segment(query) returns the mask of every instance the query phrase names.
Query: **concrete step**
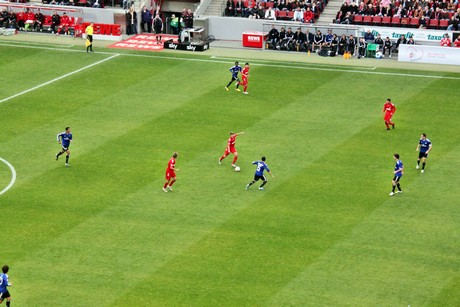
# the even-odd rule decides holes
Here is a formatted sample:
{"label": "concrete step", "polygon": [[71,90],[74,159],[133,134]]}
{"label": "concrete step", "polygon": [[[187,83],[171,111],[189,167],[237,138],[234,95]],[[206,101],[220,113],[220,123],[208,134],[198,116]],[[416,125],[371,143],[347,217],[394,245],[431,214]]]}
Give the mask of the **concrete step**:
{"label": "concrete step", "polygon": [[324,13],[319,17],[324,17],[322,16],[327,17],[325,16],[330,17],[331,17],[335,18],[336,14],[337,13]]}
{"label": "concrete step", "polygon": [[207,10],[205,11],[205,15],[216,16],[222,16],[222,12],[221,11]]}
{"label": "concrete step", "polygon": [[318,20],[317,23],[323,23],[325,24],[332,23],[341,7],[343,3],[343,1],[339,0],[330,0],[328,4]]}

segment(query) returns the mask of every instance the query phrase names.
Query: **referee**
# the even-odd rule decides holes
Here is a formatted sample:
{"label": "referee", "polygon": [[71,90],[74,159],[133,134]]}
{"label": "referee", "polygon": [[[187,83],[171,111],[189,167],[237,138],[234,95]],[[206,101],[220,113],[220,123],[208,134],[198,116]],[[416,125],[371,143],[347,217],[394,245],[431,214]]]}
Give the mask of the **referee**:
{"label": "referee", "polygon": [[93,38],[93,31],[94,31],[93,27],[93,23],[90,23],[90,25],[86,27],[85,32],[87,38],[86,47],[86,52],[93,52],[92,46]]}

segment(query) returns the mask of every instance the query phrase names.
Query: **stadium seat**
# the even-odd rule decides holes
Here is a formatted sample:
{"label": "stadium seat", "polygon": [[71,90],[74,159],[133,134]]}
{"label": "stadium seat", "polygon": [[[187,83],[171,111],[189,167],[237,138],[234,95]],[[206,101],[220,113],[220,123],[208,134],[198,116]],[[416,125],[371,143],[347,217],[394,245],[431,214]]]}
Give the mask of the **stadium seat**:
{"label": "stadium seat", "polygon": [[414,17],[410,19],[410,26],[412,27],[416,27],[417,29],[420,25],[420,18]]}
{"label": "stadium seat", "polygon": [[273,8],[274,7],[274,3],[272,2],[267,2],[266,4],[266,8]]}
{"label": "stadium seat", "polygon": [[45,17],[44,15],[44,20],[43,25],[44,27],[48,27],[51,26],[52,20],[52,16],[50,15],[46,15]]}
{"label": "stadium seat", "polygon": [[391,22],[391,17],[387,16],[386,16],[382,18],[381,25],[384,26],[389,26]]}
{"label": "stadium seat", "polygon": [[438,19],[430,19],[427,25],[427,28],[434,29],[436,29],[438,27],[439,23]]}
{"label": "stadium seat", "polygon": [[287,11],[287,18],[288,20],[292,20],[294,17],[294,11]]}
{"label": "stadium seat", "polygon": [[449,24],[449,20],[447,19],[441,19],[439,22],[439,28],[443,30],[446,30]]}
{"label": "stadium seat", "polygon": [[400,22],[402,27],[408,27],[410,23],[410,18],[404,17],[405,18],[401,18],[401,22]]}
{"label": "stadium seat", "polygon": [[287,15],[287,12],[285,11],[278,11],[278,18],[282,20],[285,19],[286,19]]}
{"label": "stadium seat", "polygon": [[392,17],[391,24],[393,26],[400,26],[401,18],[397,17]]}
{"label": "stadium seat", "polygon": [[382,24],[382,17],[380,16],[374,16],[372,20],[372,24],[376,26],[378,26]]}
{"label": "stadium seat", "polygon": [[363,22],[363,16],[361,15],[354,15],[353,22],[355,24],[362,24]]}
{"label": "stadium seat", "polygon": [[366,25],[371,25],[372,23],[372,16],[364,16],[363,19],[363,24]]}

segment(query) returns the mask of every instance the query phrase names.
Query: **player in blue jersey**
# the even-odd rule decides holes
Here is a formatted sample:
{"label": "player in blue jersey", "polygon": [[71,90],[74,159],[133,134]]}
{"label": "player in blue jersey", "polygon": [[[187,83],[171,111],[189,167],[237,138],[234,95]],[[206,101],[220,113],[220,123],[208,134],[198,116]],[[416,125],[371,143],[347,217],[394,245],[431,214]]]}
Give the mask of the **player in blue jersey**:
{"label": "player in blue jersey", "polygon": [[264,190],[264,186],[267,182],[267,180],[264,174],[265,169],[274,179],[274,177],[270,170],[266,164],[265,162],[266,158],[262,156],[261,161],[255,161],[251,163],[257,165],[256,171],[254,176],[254,180],[250,182],[250,183],[246,185],[246,190],[248,190],[250,186],[260,179],[264,180],[263,181],[263,182],[259,188],[259,190]]}
{"label": "player in blue jersey", "polygon": [[229,90],[228,86],[229,87],[234,81],[238,81],[236,83],[237,87],[240,81],[238,75],[242,70],[242,68],[237,61],[236,63],[235,61],[235,65],[229,69],[232,75],[232,78],[228,84],[225,88],[228,92]]}
{"label": "player in blue jersey", "polygon": [[395,193],[395,189],[397,186],[398,190],[396,193],[402,193],[402,192],[399,181],[403,175],[404,167],[402,161],[398,158],[400,158],[399,154],[394,154],[394,158],[396,161],[396,163],[394,169],[394,176],[392,182],[392,192],[388,195],[393,196]]}
{"label": "player in blue jersey", "polygon": [[59,133],[57,136],[57,141],[62,147],[61,151],[56,154],[56,160],[58,160],[59,156],[63,154],[65,151],[66,155],[66,161],[65,165],[69,167],[69,163],[68,163],[70,155],[70,149],[69,151],[70,144],[72,140],[72,135],[70,127],[66,127],[64,132]]}
{"label": "player in blue jersey", "polygon": [[10,305],[11,300],[11,296],[7,288],[7,287],[11,286],[11,283],[9,282],[7,272],[8,274],[9,269],[8,265],[4,265],[2,268],[2,274],[0,274],[0,304],[2,303],[5,298],[6,300],[6,306],[9,307]]}
{"label": "player in blue jersey", "polygon": [[430,140],[426,138],[426,134],[424,133],[423,133],[419,142],[417,146],[416,151],[419,151],[419,156],[417,162],[416,169],[419,169],[421,159],[422,161],[422,168],[421,172],[424,173],[424,169],[426,164],[426,160],[428,156],[428,155],[432,148],[432,144]]}

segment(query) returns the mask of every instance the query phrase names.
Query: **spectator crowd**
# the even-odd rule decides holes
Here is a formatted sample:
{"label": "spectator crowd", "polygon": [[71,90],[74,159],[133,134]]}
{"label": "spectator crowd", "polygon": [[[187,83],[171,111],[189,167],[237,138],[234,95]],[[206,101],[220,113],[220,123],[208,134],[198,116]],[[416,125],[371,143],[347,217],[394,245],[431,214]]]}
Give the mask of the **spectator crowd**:
{"label": "spectator crowd", "polygon": [[[67,15],[64,9],[59,9],[53,10],[52,14],[43,14],[39,7],[27,7],[18,11],[9,10],[5,5],[0,11],[0,28],[14,29],[18,31],[43,32],[49,33],[57,35],[61,34],[68,35],[73,35],[77,32],[81,33],[81,27],[79,18]],[[172,14],[167,20],[167,25],[160,16],[160,12],[153,7],[149,10],[144,6],[139,13],[131,6],[126,13],[126,34],[131,35],[139,34],[137,32],[146,33],[154,33],[158,34],[165,33],[169,30],[169,34],[178,34],[183,28],[193,28],[193,14],[191,9],[184,8],[180,14]],[[138,24],[141,26],[138,32]],[[140,19],[138,21],[138,14]]]}
{"label": "spectator crowd", "polygon": [[368,0],[359,2],[355,2],[350,0],[345,0],[336,16],[334,22],[342,24],[369,24],[391,26],[401,26],[450,30],[456,31],[459,30],[460,12],[460,2],[457,0]]}
{"label": "spectator crowd", "polygon": [[[153,33],[157,34],[166,33],[169,28],[169,34],[173,34],[177,35],[182,29],[193,28],[193,11],[184,7],[180,14],[173,14],[167,18],[165,24],[160,16],[159,8],[151,7],[149,10],[145,5],[139,14],[140,28],[140,33]],[[126,14],[126,34],[131,35],[138,34],[137,23],[138,25],[138,15],[132,6]]]}
{"label": "spectator crowd", "polygon": [[317,20],[327,4],[327,0],[275,0],[271,1],[249,0],[227,0],[224,13],[225,16],[241,17],[255,19],[280,20],[288,20],[306,23],[313,23]]}

